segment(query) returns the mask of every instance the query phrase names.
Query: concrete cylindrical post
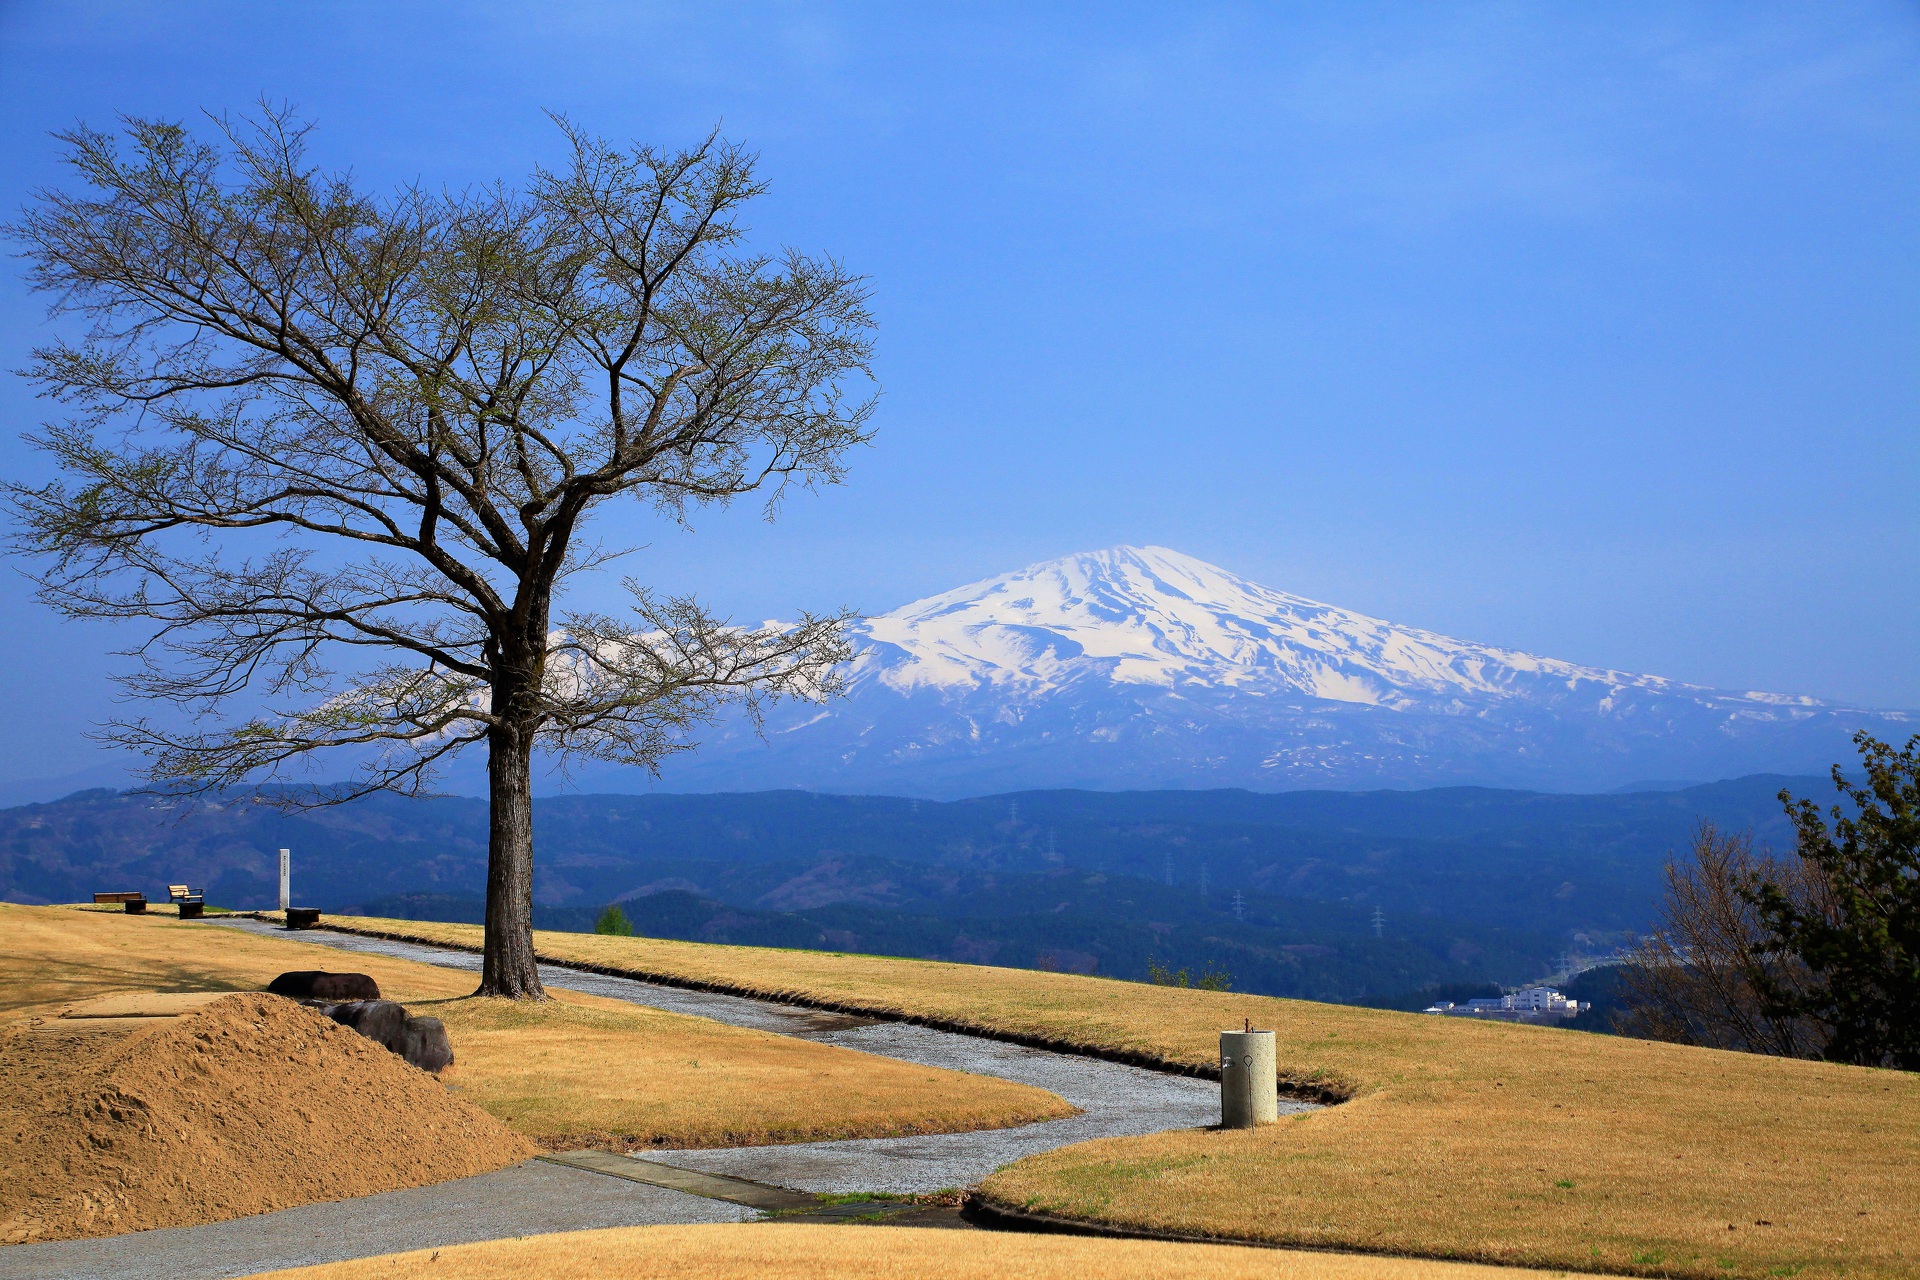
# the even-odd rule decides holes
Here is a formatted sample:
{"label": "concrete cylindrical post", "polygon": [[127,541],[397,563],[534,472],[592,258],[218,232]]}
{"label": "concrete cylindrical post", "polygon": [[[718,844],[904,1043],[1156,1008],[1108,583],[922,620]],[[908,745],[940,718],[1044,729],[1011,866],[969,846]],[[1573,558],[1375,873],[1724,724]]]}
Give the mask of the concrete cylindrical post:
{"label": "concrete cylindrical post", "polygon": [[1250,1128],[1277,1120],[1277,1078],[1275,1036],[1272,1030],[1221,1031],[1220,1040],[1221,1068],[1221,1123],[1223,1128]]}

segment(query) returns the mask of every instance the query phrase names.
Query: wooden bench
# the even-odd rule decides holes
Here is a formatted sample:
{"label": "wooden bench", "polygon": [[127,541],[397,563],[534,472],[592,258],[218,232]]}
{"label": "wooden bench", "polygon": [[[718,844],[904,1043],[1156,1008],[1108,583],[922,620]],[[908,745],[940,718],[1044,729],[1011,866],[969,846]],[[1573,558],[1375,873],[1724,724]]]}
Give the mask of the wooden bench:
{"label": "wooden bench", "polygon": [[318,923],[321,913],[320,909],[315,907],[297,907],[289,906],[285,913],[285,928],[290,929],[305,929],[314,927]]}
{"label": "wooden bench", "polygon": [[187,884],[168,885],[170,899],[178,905],[179,919],[196,919],[202,917],[204,909],[204,892],[193,891]]}
{"label": "wooden bench", "polygon": [[104,904],[121,903],[128,914],[140,914],[145,912],[147,900],[143,891],[119,891],[117,892],[95,892],[93,898],[94,904]]}

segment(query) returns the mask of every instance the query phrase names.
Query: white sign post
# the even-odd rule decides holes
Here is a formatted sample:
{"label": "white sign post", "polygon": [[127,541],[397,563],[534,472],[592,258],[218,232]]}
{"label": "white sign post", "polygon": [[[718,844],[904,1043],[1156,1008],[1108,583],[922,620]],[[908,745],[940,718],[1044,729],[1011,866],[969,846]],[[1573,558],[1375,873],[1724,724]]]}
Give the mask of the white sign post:
{"label": "white sign post", "polygon": [[287,911],[290,905],[290,850],[282,847],[279,851],[279,905],[282,912]]}

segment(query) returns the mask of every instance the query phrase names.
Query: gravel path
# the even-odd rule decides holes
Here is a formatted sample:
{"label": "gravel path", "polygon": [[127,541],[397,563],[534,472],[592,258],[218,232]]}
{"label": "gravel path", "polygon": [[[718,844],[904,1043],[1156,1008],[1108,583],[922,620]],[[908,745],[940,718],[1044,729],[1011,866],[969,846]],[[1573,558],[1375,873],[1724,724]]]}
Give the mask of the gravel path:
{"label": "gravel path", "polygon": [[[970,1186],[1000,1167],[1024,1156],[1091,1139],[1210,1125],[1218,1121],[1218,1083],[906,1024],[856,1018],[748,998],[689,990],[542,964],[540,977],[547,984],[924,1064],[1001,1077],[1048,1089],[1082,1109],[1082,1115],[1015,1128],[942,1135],[686,1151],[651,1151],[646,1159],[805,1191],[911,1193]],[[341,933],[313,930],[299,940],[342,950],[391,956],[478,972],[479,957],[469,953]],[[288,931],[261,921],[222,922],[285,939]],[[1281,1112],[1311,1109],[1311,1104],[1282,1101]]]}
{"label": "gravel path", "polygon": [[1019,1081],[1048,1089],[1082,1109],[1081,1115],[1009,1129],[887,1139],[862,1139],[749,1148],[655,1152],[650,1159],[816,1192],[868,1191],[901,1194],[971,1186],[1001,1166],[1028,1155],[1096,1138],[1204,1126],[1218,1121],[1218,1084],[901,1024],[875,1024],[809,1037],[865,1052]]}
{"label": "gravel path", "polygon": [[762,1215],[739,1205],[531,1160],[491,1174],[344,1201],[308,1205],[207,1225],[144,1231],[108,1237],[0,1247],[0,1278],[7,1280],[194,1280],[246,1276],[267,1270],[331,1262],[406,1250],[545,1233],[625,1226],[749,1221]]}
{"label": "gravel path", "polygon": [[[1213,1124],[1218,1116],[1218,1084],[964,1035],[541,965],[543,983],[927,1065],[997,1076],[1046,1088],[1082,1108],[1082,1115],[1009,1129],[931,1136],[692,1151],[650,1151],[636,1166],[664,1164],[807,1192],[917,1192],[972,1185],[1000,1166],[1030,1154],[1094,1138]],[[741,1204],[536,1160],[488,1175],[352,1200],[304,1206],[210,1225],[139,1232],[98,1239],[0,1247],[0,1280],[209,1280],[439,1245],[612,1226],[749,1221],[762,1214]],[[469,953],[323,931],[297,935],[256,920],[230,920],[219,924],[349,952],[375,953],[477,972],[480,958]],[[1282,1112],[1311,1109],[1311,1104],[1281,1102]]]}

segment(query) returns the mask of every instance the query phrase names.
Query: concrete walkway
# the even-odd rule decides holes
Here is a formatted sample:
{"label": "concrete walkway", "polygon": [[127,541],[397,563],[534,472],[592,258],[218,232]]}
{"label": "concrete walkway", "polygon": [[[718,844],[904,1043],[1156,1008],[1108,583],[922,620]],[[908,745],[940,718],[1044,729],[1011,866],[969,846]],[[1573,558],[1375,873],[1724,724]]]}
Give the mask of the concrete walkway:
{"label": "concrete walkway", "polygon": [[0,1247],[0,1276],[8,1280],[209,1280],[407,1250],[527,1235],[621,1226],[750,1221],[762,1215],[740,1205],[536,1160],[490,1174],[344,1201],[308,1205],[206,1225],[145,1231],[100,1238]]}
{"label": "concrete walkway", "polygon": [[[906,1194],[972,1186],[994,1170],[1024,1156],[1091,1139],[1205,1126],[1218,1122],[1218,1083],[901,1023],[885,1022],[542,965],[541,980],[551,987],[571,989],[918,1063],[1019,1081],[1052,1091],[1082,1109],[1082,1115],[1009,1129],[940,1135],[685,1151],[650,1151],[645,1159],[804,1191]],[[427,946],[317,930],[291,935],[299,940],[335,949],[401,958],[478,972],[478,955]],[[233,926],[286,939],[289,931],[262,921],[231,921]],[[1312,1109],[1312,1104],[1282,1101],[1282,1113]]]}
{"label": "concrete walkway", "polygon": [[[223,1277],[440,1245],[612,1226],[751,1221],[764,1215],[754,1205],[802,1192],[912,1193],[971,1186],[996,1168],[1024,1156],[1099,1137],[1210,1125],[1218,1119],[1218,1084],[970,1036],[541,965],[543,983],[908,1061],[1019,1081],[1050,1090],[1082,1109],[1078,1116],[1011,1129],[928,1136],[689,1151],[651,1151],[643,1158],[590,1153],[568,1166],[537,1160],[489,1175],[352,1200],[306,1206],[214,1224],[0,1248],[0,1280],[182,1280]],[[469,953],[318,930],[294,934],[257,920],[230,920],[219,924],[340,951],[378,954],[477,972],[480,958]],[[714,1198],[726,1178],[764,1185],[768,1194]],[[314,968],[346,967],[316,954]],[[1281,1102],[1282,1112],[1312,1109],[1310,1104]]]}

